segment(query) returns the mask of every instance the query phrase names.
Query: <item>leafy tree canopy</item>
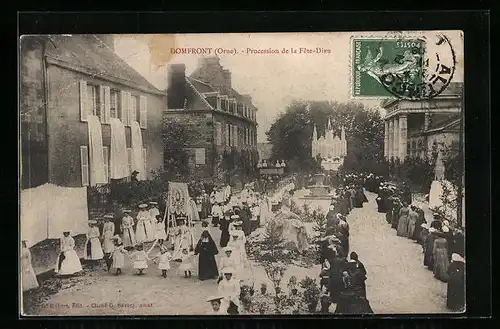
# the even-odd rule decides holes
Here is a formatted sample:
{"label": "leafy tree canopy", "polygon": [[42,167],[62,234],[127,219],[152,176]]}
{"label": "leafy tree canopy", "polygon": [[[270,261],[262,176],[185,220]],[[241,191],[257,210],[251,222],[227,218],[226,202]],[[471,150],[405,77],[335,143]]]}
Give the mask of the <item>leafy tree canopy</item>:
{"label": "leafy tree canopy", "polygon": [[[383,121],[378,110],[367,108],[362,104],[354,102],[343,103],[332,101],[323,101],[307,102],[300,99],[291,103],[272,125],[267,133],[268,140],[272,145],[272,161],[283,159],[289,163],[289,167],[295,171],[313,171],[318,169],[318,161],[311,156],[311,145],[313,129],[315,124],[319,138],[324,134],[329,118],[335,134],[340,137],[341,127],[345,128],[347,143],[347,155],[344,163],[343,170],[354,171],[374,171],[383,163],[384,127]],[[306,107],[309,102],[310,108]]]}

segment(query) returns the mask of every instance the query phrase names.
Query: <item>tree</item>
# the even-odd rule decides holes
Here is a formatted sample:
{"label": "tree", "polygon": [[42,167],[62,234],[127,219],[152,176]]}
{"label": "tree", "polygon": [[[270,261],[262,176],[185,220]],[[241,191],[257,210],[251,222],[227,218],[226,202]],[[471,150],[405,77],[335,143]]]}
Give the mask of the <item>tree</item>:
{"label": "tree", "polygon": [[164,118],[163,121],[163,130],[162,137],[164,148],[164,168],[166,172],[172,176],[180,175],[181,176],[185,176],[189,174],[189,156],[185,149],[189,146],[188,141],[190,132],[189,127]]}
{"label": "tree", "polygon": [[344,161],[343,169],[350,171],[371,171],[375,168],[379,168],[383,162],[384,124],[379,112],[373,109],[365,108],[363,104],[354,102],[344,103],[325,101],[310,102],[310,108],[305,107],[308,102],[300,100],[291,103],[272,125],[267,133],[268,140],[272,145],[272,161],[283,159],[289,163],[289,170],[296,171],[314,172],[320,169],[319,159],[313,159],[311,150],[312,132],[315,124],[320,137],[324,132],[329,118],[336,135],[340,136],[341,128],[345,127],[348,148],[346,157]]}

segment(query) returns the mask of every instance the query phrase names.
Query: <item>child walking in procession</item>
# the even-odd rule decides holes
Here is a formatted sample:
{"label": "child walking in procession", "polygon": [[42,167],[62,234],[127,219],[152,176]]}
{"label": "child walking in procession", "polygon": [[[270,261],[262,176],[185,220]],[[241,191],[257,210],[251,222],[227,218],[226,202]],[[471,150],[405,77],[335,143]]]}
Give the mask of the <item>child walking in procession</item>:
{"label": "child walking in procession", "polygon": [[193,254],[189,252],[187,248],[183,248],[181,256],[180,255],[181,260],[181,264],[179,267],[179,271],[184,272],[185,279],[186,278],[191,278],[192,274],[193,264],[193,262],[192,258]]}
{"label": "child walking in procession", "polygon": [[152,259],[156,265],[157,261],[154,259],[158,259],[158,267],[162,272],[163,279],[167,277],[167,272],[170,268],[170,261],[172,257],[171,253],[169,252],[168,251],[167,247],[161,244],[160,249],[160,253],[159,253],[154,257]]}
{"label": "child walking in procession", "polygon": [[114,250],[112,256],[112,267],[115,271],[115,275],[119,275],[123,272],[121,270],[124,265],[125,259],[124,255],[129,253],[128,252],[123,244],[122,240],[119,236],[115,236],[114,235],[113,240],[115,244]]}
{"label": "child walking in procession", "polygon": [[144,274],[144,270],[148,268],[148,266],[147,261],[150,260],[143,248],[143,244],[138,244],[136,247],[136,251],[134,251],[131,255],[134,259],[133,267],[138,270],[138,275],[142,275]]}

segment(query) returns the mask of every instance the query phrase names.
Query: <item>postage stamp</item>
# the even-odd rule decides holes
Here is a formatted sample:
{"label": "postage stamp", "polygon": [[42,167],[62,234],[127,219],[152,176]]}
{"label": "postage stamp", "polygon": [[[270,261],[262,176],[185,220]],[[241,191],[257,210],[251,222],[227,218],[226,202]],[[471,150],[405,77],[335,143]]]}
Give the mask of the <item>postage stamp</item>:
{"label": "postage stamp", "polygon": [[352,77],[351,81],[352,98],[367,97],[383,98],[392,97],[417,100],[430,99],[439,94],[448,86],[454,73],[456,61],[454,51],[446,36],[439,34],[429,37],[429,35],[415,37],[383,38],[366,37],[368,38],[358,37],[352,39],[351,59]]}

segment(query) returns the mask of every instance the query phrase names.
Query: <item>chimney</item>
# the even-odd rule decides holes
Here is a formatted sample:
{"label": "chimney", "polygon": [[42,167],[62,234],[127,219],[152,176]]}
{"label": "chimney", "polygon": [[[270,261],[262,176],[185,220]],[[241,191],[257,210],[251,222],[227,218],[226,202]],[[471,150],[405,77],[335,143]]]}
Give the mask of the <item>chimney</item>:
{"label": "chimney", "polygon": [[168,68],[168,76],[167,99],[167,105],[168,109],[180,109],[184,107],[184,101],[186,97],[185,64],[171,64]]}
{"label": "chimney", "polygon": [[113,35],[109,34],[102,34],[96,36],[104,43],[106,47],[114,52],[115,50],[114,43],[114,39]]}
{"label": "chimney", "polygon": [[231,74],[230,70],[226,69],[224,69],[223,71],[222,69],[223,83],[223,87],[229,92],[231,89]]}

